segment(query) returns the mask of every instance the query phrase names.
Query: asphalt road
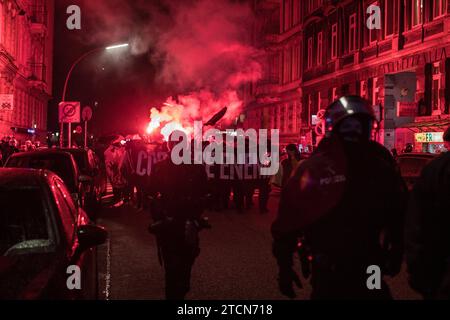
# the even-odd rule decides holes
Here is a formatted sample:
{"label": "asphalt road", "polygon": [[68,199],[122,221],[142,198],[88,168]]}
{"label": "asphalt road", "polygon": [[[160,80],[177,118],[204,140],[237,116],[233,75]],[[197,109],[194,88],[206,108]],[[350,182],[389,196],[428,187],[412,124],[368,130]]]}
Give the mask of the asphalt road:
{"label": "asphalt road", "polygon": [[[201,232],[201,252],[194,266],[190,292],[187,298],[192,300],[227,299],[245,300],[286,299],[278,291],[276,279],[277,273],[276,263],[271,253],[271,243],[270,226],[275,216],[278,196],[272,195],[270,202],[270,213],[261,216],[256,208],[240,215],[232,210],[224,212],[206,212],[214,228]],[[97,223],[108,228],[110,240],[98,249],[99,289],[99,298],[109,300],[155,300],[164,299],[164,273],[158,261],[154,237],[146,231],[151,220],[147,212],[137,210],[129,204],[118,208],[104,208]],[[393,294],[396,299],[416,299],[420,297],[408,287],[404,271],[394,279],[386,279],[390,285]],[[304,289],[298,291],[298,299],[308,299],[310,292],[309,281],[303,280]]]}

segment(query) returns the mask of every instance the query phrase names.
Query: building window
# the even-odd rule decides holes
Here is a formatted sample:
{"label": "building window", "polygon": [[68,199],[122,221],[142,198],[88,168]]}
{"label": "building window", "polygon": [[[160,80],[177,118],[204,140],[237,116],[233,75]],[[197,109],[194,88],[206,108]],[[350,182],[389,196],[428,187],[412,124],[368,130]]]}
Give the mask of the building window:
{"label": "building window", "polygon": [[293,80],[297,80],[298,76],[297,71],[297,66],[298,62],[297,55],[297,49],[296,45],[292,47],[292,78]]}
{"label": "building window", "polygon": [[338,50],[338,30],[337,23],[336,23],[332,25],[331,45],[331,58],[333,59],[337,58]]}
{"label": "building window", "polygon": [[411,19],[411,23],[412,27],[414,27],[419,25],[422,23],[423,9],[423,0],[411,0],[411,7],[412,5],[411,11],[412,15]]}
{"label": "building window", "polygon": [[308,96],[308,101],[307,99],[308,103],[307,116],[308,117],[307,120],[308,121],[307,123],[311,125],[311,119],[312,121],[311,117],[313,109],[313,105],[312,96],[310,93]]}
{"label": "building window", "polygon": [[291,15],[292,13],[292,0],[284,0],[284,29],[285,31],[289,29],[292,25]]}
{"label": "building window", "polygon": [[352,52],[356,50],[356,14],[352,14],[349,18],[349,52]]}
{"label": "building window", "polygon": [[313,11],[314,7],[314,0],[308,0],[308,13],[311,13]]}
{"label": "building window", "polygon": [[3,5],[1,1],[0,4],[0,43],[2,43],[3,39],[3,23],[4,25],[3,16]]}
{"label": "building window", "polygon": [[293,3],[293,25],[297,25],[300,21],[300,0],[294,0]]}
{"label": "building window", "polygon": [[360,83],[360,91],[359,95],[363,98],[366,98],[367,92],[367,81],[365,80],[361,80]]}
{"label": "building window", "polygon": [[317,9],[322,5],[323,5],[323,0],[307,0],[307,13],[311,13]]}
{"label": "building window", "polygon": [[292,81],[292,50],[289,46],[289,48],[285,49],[284,69],[284,83],[288,83]]}
{"label": "building window", "polygon": [[384,25],[385,37],[391,36],[394,32],[395,18],[395,1],[385,1],[385,8]]}
{"label": "building window", "polygon": [[308,47],[307,60],[307,67],[308,69],[312,68],[313,64],[313,38],[311,37],[309,38],[308,39]]}
{"label": "building window", "polygon": [[446,14],[447,6],[447,0],[433,0],[433,17],[435,18],[440,17]]}
{"label": "building window", "polygon": [[439,111],[440,109],[440,99],[441,79],[440,66],[439,62],[433,64],[433,71],[432,92],[432,110],[435,111]]}
{"label": "building window", "polygon": [[317,63],[318,65],[322,65],[323,53],[323,32],[319,32],[317,36]]}
{"label": "building window", "polygon": [[371,97],[372,106],[373,105],[377,105],[378,101],[379,91],[378,82],[378,78],[376,77],[375,76],[372,80]]}

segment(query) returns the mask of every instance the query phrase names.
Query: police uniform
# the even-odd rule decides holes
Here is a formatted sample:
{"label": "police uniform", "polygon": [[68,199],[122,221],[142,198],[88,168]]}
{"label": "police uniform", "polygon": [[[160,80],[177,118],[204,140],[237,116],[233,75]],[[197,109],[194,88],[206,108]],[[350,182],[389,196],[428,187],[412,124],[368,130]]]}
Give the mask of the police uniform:
{"label": "police uniform", "polygon": [[406,246],[406,257],[409,275],[409,280],[411,287],[423,295],[425,299],[450,299],[450,204],[449,200],[450,194],[450,152],[446,152],[428,164],[423,170],[420,178],[414,187],[410,200],[406,222],[405,232]]}
{"label": "police uniform", "polygon": [[152,207],[152,214],[155,228],[152,232],[156,234],[159,251],[165,270],[166,298],[179,300],[184,298],[190,288],[191,269],[200,251],[198,233],[200,229],[199,221],[204,208],[204,201],[206,194],[207,178],[205,169],[203,165],[191,165],[187,164],[175,165],[169,158],[156,164],[151,174],[148,194],[153,197],[155,202]]}
{"label": "police uniform", "polygon": [[280,288],[284,294],[293,297],[294,293],[290,287],[296,276],[293,270],[293,253],[298,250],[298,236],[303,235],[308,242],[312,269],[311,284],[313,289],[311,299],[382,299],[391,298],[389,290],[383,281],[381,290],[369,290],[366,281],[369,276],[366,272],[369,266],[376,265],[380,267],[383,273],[393,275],[399,272],[402,259],[402,228],[406,197],[406,188],[396,168],[395,163],[387,149],[373,141],[353,142],[344,141],[335,135],[331,135],[321,141],[315,153],[308,159],[301,163],[294,175],[287,183],[281,194],[278,216],[271,228],[274,240],[273,251],[280,269]]}

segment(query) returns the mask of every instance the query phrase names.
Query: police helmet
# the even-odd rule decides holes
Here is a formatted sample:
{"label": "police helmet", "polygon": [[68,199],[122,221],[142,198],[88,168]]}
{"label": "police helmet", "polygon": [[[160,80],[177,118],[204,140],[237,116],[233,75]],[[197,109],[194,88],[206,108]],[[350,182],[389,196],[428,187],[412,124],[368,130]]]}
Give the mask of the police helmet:
{"label": "police helmet", "polygon": [[332,103],[326,110],[324,117],[325,123],[325,128],[327,136],[334,132],[341,122],[345,119],[349,117],[357,117],[367,119],[370,127],[375,120],[375,115],[372,107],[368,101],[358,96],[343,96],[337,100]]}

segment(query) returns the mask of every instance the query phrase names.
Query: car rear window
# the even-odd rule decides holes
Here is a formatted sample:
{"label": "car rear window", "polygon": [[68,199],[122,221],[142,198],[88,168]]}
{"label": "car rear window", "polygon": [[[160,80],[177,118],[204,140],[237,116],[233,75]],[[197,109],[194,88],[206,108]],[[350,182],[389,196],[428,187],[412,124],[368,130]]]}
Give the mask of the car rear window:
{"label": "car rear window", "polygon": [[0,188],[0,255],[2,256],[11,252],[14,250],[18,252],[22,249],[30,249],[45,246],[49,244],[49,226],[42,200],[43,196],[38,188],[20,189],[4,189]]}
{"label": "car rear window", "polygon": [[8,160],[6,167],[15,168],[21,168],[44,169],[49,170],[55,173],[62,178],[65,183],[73,193],[75,190],[75,179],[72,166],[72,162],[68,156],[58,155],[43,155],[41,156],[17,157],[13,157]]}

